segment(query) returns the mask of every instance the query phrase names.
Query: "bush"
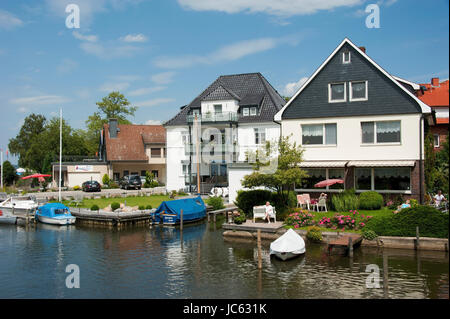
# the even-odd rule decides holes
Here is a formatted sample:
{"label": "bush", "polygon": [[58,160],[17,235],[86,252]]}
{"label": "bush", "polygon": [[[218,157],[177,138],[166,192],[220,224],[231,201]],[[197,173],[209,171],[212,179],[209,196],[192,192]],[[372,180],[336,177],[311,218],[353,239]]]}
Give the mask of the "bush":
{"label": "bush", "polygon": [[286,202],[284,198],[286,196],[286,192],[284,192],[284,197],[283,197],[278,193],[273,191],[272,196],[270,202],[272,206],[276,207],[276,214],[277,220],[285,220],[287,217],[291,208],[295,208],[297,203],[297,201],[296,194],[293,192],[289,192],[289,195]]}
{"label": "bush", "polygon": [[147,209],[149,209],[147,210],[152,209],[152,205],[148,205],[144,208]]}
{"label": "bush", "polygon": [[99,210],[99,206],[95,204],[91,206],[90,210],[93,211],[98,211]]}
{"label": "bush", "polygon": [[369,220],[373,217],[369,216],[360,215],[358,211],[354,210],[350,210],[348,215],[335,214],[333,217],[323,217],[319,220],[318,225],[328,228],[335,229],[333,230],[339,229],[343,231],[348,230],[354,230],[364,228]]}
{"label": "bush", "polygon": [[414,237],[416,234],[416,228],[418,225],[420,236],[427,237],[448,238],[449,219],[448,214],[443,213],[433,207],[420,205],[416,207],[402,209],[399,213],[370,220],[366,225],[367,229],[373,230],[377,234],[381,236],[397,236]]}
{"label": "bush", "polygon": [[360,201],[359,207],[360,209],[369,210],[377,210],[383,207],[384,202],[383,199],[382,195],[374,191],[368,191],[360,194],[359,203]]}
{"label": "bush", "polygon": [[120,208],[120,203],[117,202],[113,202],[111,205],[112,211],[114,211]]}
{"label": "bush", "polygon": [[141,210],[145,210],[145,206],[143,205],[139,205],[138,209]]}
{"label": "bush", "polygon": [[213,210],[217,210],[221,209],[225,207],[223,203],[223,199],[220,197],[209,197],[206,201],[207,204],[211,206],[212,206]]}
{"label": "bush", "polygon": [[79,190],[82,188],[80,186],[76,185],[73,187],[74,192],[75,191]]}
{"label": "bush", "polygon": [[372,240],[378,237],[376,233],[372,230],[368,229],[364,229],[362,232],[362,237],[367,240]]}
{"label": "bush", "polygon": [[313,242],[321,242],[323,238],[322,235],[321,230],[319,227],[315,226],[310,226],[312,227],[308,227],[308,228],[306,236],[307,239]]}
{"label": "bush", "polygon": [[359,206],[360,200],[353,189],[349,189],[341,193],[333,195],[331,201],[331,209],[339,212],[343,212],[351,210],[356,210]]}
{"label": "bush", "polygon": [[306,226],[310,226],[315,224],[313,217],[315,217],[311,214],[298,208],[290,211],[290,213],[285,220],[285,224],[289,226],[292,226],[297,229],[297,228]]}
{"label": "bush", "polygon": [[[252,216],[253,212],[253,206],[264,205],[266,202],[271,200],[272,196],[272,192],[265,190],[258,190],[243,191],[239,191],[234,204],[248,216]],[[275,208],[278,210],[278,207]]]}
{"label": "bush", "polygon": [[246,217],[245,214],[241,214],[238,216],[234,217],[234,223],[237,224],[241,224],[245,222],[246,221]]}
{"label": "bush", "polygon": [[108,175],[109,174],[104,174],[102,180],[102,184],[106,186],[110,186],[109,185],[111,181]]}

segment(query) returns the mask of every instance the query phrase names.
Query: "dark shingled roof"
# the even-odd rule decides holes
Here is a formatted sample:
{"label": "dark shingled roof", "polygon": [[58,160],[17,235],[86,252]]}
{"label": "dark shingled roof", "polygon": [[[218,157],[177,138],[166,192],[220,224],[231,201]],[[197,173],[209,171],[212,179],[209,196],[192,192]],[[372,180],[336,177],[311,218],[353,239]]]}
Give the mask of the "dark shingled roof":
{"label": "dark shingled roof", "polygon": [[179,113],[165,123],[164,126],[187,125],[186,117],[193,108],[200,108],[202,101],[233,99],[239,100],[239,106],[248,105],[259,105],[259,114],[256,116],[239,117],[238,123],[259,122],[272,122],[275,114],[283,107],[286,102],[262,75],[263,74],[259,73],[253,73],[230,75],[223,75],[218,78],[206,89],[185,107],[181,109]]}

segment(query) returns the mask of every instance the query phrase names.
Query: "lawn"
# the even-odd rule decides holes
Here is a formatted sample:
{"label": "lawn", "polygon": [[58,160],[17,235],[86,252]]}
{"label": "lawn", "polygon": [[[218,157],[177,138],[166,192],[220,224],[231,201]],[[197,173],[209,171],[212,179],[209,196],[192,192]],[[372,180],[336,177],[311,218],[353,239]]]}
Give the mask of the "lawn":
{"label": "lawn", "polygon": [[[101,209],[106,207],[114,202],[124,203],[126,201],[126,206],[145,206],[150,205],[154,208],[158,207],[161,203],[161,202],[169,200],[169,196],[163,195],[153,195],[149,196],[140,197],[136,196],[133,196],[117,198],[110,198],[88,199],[84,199],[82,203],[76,207],[89,208],[95,204]],[[71,202],[65,200],[61,203],[67,205]],[[71,206],[76,206],[72,204]]]}

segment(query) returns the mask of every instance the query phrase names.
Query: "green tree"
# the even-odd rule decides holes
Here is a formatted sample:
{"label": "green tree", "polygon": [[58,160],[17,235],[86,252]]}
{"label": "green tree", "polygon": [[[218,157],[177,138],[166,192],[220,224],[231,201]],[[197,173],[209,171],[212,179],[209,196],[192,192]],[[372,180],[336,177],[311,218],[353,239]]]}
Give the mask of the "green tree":
{"label": "green tree", "polygon": [[25,118],[24,122],[17,136],[9,140],[8,148],[13,155],[19,156],[18,164],[23,167],[27,167],[28,163],[26,161],[26,154],[29,150],[35,139],[37,139],[40,134],[45,131],[46,118],[42,115],[33,113]]}
{"label": "green tree", "polygon": [[18,176],[16,175],[16,171],[12,164],[8,161],[4,161],[3,164],[3,175],[4,183],[9,185],[13,184],[16,179],[17,181]]}
{"label": "green tree", "polygon": [[278,144],[272,146],[268,141],[264,149],[257,151],[255,155],[248,153],[248,159],[255,159],[253,166],[254,171],[250,174],[245,176],[242,183],[243,187],[251,188],[263,186],[272,189],[276,190],[278,194],[284,203],[288,203],[289,196],[290,192],[294,191],[295,184],[300,184],[302,179],[308,176],[299,166],[302,161],[304,151],[301,146],[297,146],[296,142],[290,143],[289,136],[280,138]]}
{"label": "green tree", "polygon": [[442,144],[442,149],[436,153],[436,160],[435,162],[436,172],[434,184],[435,190],[441,190],[448,195],[449,189],[449,140],[448,136]]}
{"label": "green tree", "polygon": [[436,157],[434,149],[434,141],[432,133],[429,131],[426,135],[424,143],[424,148],[425,154],[424,165],[425,183],[425,187],[427,192],[433,192],[434,183],[436,176],[436,166],[435,168]]}

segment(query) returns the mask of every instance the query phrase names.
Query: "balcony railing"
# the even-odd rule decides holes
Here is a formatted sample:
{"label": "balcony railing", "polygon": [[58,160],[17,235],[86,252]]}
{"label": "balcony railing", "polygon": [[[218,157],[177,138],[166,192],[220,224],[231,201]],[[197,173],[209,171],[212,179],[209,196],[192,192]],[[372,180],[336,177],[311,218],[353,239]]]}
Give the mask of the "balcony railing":
{"label": "balcony railing", "polygon": [[[217,155],[227,153],[231,153],[236,154],[239,150],[239,146],[234,144],[213,144],[210,142],[206,143],[204,142],[200,144],[200,153],[206,152],[211,153],[214,151],[214,155]],[[194,144],[185,144],[185,154],[187,155],[191,154],[195,154],[196,150],[196,145]]]}
{"label": "balcony railing", "polygon": [[[197,115],[198,118],[200,122],[205,123],[230,122],[237,122],[238,120],[238,113],[234,112],[208,113],[210,112],[202,114]],[[186,118],[188,123],[193,123],[196,115],[188,115]]]}

